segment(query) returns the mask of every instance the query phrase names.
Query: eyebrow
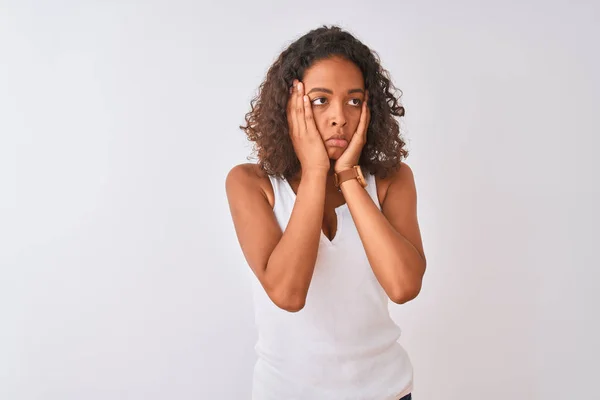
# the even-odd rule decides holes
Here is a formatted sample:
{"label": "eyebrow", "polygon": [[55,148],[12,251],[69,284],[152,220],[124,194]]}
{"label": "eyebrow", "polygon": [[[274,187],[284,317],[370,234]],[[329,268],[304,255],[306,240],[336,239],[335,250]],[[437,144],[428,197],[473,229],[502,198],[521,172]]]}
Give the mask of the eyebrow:
{"label": "eyebrow", "polygon": [[[333,91],[329,89],[325,88],[324,88],[314,87],[316,88],[312,88],[307,94],[307,95],[313,92],[322,92],[330,94],[333,94]],[[348,94],[356,93],[360,93],[364,94],[364,90],[359,88],[355,88],[357,89],[350,89],[348,92]]]}

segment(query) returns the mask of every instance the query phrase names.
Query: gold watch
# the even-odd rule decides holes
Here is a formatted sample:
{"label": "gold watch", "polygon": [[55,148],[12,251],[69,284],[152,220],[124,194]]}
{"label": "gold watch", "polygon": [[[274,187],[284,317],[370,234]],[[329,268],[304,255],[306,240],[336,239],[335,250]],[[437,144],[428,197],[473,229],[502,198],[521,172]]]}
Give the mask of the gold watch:
{"label": "gold watch", "polygon": [[364,189],[367,185],[367,184],[362,173],[362,171],[359,165],[356,165],[351,168],[344,170],[334,174],[334,182],[339,191],[341,191],[340,185],[345,181],[352,179],[357,179]]}

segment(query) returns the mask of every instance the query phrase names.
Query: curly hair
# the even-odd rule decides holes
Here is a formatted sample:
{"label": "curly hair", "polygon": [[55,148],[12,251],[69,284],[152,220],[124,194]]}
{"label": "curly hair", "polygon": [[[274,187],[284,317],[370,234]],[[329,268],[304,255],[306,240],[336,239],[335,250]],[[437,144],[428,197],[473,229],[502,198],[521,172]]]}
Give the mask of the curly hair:
{"label": "curly hair", "polygon": [[300,171],[301,166],[293,147],[286,116],[286,107],[289,96],[289,89],[296,78],[302,81],[305,71],[317,61],[337,56],[347,59],[357,65],[362,72],[369,95],[368,103],[370,107],[371,117],[367,133],[367,139],[359,159],[359,165],[368,172],[384,178],[390,171],[399,169],[402,159],[409,155],[401,136],[398,122],[394,117],[402,117],[405,113],[404,107],[400,106],[399,99],[395,95],[396,89],[392,83],[388,71],[381,66],[378,54],[369,48],[349,33],[336,26],[328,27],[324,25],[305,34],[287,47],[268,70],[265,80],[261,83],[258,93],[251,101],[251,110],[245,116],[246,125],[241,125],[240,129],[245,132],[249,141],[254,142],[253,152],[257,154],[259,167],[271,176],[281,176],[288,180]]}

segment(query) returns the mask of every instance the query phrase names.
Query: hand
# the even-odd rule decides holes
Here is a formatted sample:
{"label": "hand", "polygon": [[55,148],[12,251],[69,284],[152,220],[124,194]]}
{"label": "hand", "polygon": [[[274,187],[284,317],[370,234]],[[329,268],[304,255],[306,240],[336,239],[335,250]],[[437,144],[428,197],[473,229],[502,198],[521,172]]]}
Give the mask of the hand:
{"label": "hand", "polygon": [[336,161],[334,168],[336,173],[344,170],[349,169],[358,164],[361,153],[366,141],[366,137],[370,119],[370,111],[367,104],[368,96],[368,90],[365,94],[365,99],[362,105],[361,114],[357,129],[350,142],[342,154]]}
{"label": "hand", "polygon": [[331,164],[324,142],[316,126],[308,96],[304,96],[304,85],[299,81],[296,78],[290,91],[290,95],[287,106],[287,117],[290,136],[297,156],[301,164],[303,172],[310,170],[329,171]]}
{"label": "hand", "polygon": [[336,160],[334,168],[335,172],[339,172],[353,167],[358,164],[358,161],[363,148],[367,142],[367,130],[369,127],[369,123],[371,120],[371,112],[367,103],[368,98],[369,100],[369,92],[368,89],[365,93],[365,101],[363,101],[358,126],[347,147],[339,158]]}

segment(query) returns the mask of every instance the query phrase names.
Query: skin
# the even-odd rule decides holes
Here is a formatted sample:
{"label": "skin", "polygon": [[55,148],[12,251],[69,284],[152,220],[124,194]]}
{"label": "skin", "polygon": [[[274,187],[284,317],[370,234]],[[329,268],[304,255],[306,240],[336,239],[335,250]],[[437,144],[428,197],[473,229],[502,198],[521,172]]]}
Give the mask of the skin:
{"label": "skin", "polygon": [[[295,107],[302,107],[302,98],[305,94],[310,105],[306,106],[302,118],[311,113],[314,123],[312,127],[320,137],[324,145],[328,159],[329,167],[326,183],[326,197],[322,231],[328,239],[332,240],[337,230],[337,217],[334,210],[345,203],[345,197],[335,188],[333,173],[350,168],[357,164],[366,139],[366,132],[370,116],[366,101],[368,97],[365,87],[362,73],[356,65],[342,58],[336,57],[319,61],[306,71],[302,82],[294,80],[288,108],[288,116]],[[297,192],[304,169],[302,167],[300,172],[289,181],[292,189]],[[333,145],[330,139],[341,137],[347,141],[346,148]]]}
{"label": "skin", "polygon": [[[416,188],[412,171],[404,162],[399,170],[384,179],[376,178],[377,193],[381,211],[357,180],[349,180],[341,183],[341,193],[334,185],[333,174],[356,165],[365,142],[370,115],[367,104],[368,95],[364,87],[364,79],[359,68],[351,62],[338,57],[318,61],[307,69],[302,82],[294,81],[287,112],[293,144],[302,165],[301,171],[288,182],[296,194],[296,202],[286,229],[282,232],[273,214],[274,194],[269,178],[254,164],[241,164],[231,169],[226,180],[226,190],[236,233],[246,260],[273,302],[281,308],[293,312],[300,310],[304,305],[314,269],[321,231],[331,241],[337,230],[337,218],[335,208],[347,203],[375,276],[390,299],[399,305],[413,299],[420,293],[426,263],[417,216]],[[333,146],[328,140],[336,134],[348,139],[348,145],[343,148]],[[309,99],[304,101],[305,92]]]}
{"label": "skin", "polygon": [[[311,106],[309,111],[313,114],[316,127],[325,145],[329,159],[331,160],[330,175],[335,171],[340,171],[357,164],[363,145],[370,116],[366,102],[367,96],[364,86],[364,79],[361,71],[356,65],[342,58],[336,57],[319,61],[306,71],[303,81],[302,95],[305,87]],[[349,143],[346,148],[333,146],[328,139],[332,138],[336,135],[342,135]],[[359,126],[360,121],[364,123]]]}

